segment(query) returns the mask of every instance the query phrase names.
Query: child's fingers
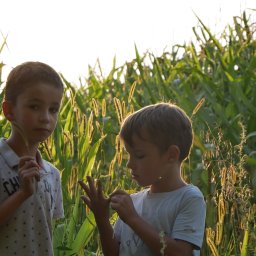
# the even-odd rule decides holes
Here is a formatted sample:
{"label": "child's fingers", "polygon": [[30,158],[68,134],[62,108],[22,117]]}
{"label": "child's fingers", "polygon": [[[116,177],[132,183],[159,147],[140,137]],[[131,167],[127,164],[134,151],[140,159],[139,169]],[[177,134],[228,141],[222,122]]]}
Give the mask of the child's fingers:
{"label": "child's fingers", "polygon": [[19,168],[18,172],[19,174],[24,172],[32,170],[36,170],[37,171],[39,176],[40,176],[39,173],[39,169],[40,169],[37,164],[33,164],[35,163],[31,160],[27,161],[26,161],[23,166]]}
{"label": "child's fingers", "polygon": [[20,165],[24,165],[24,164],[26,161],[35,160],[35,158],[31,156],[24,156],[20,157],[19,163]]}
{"label": "child's fingers", "polygon": [[29,156],[25,156],[27,157],[23,157],[20,159],[19,166],[18,165],[19,169],[31,167],[37,167],[39,169],[40,167],[34,158]]}
{"label": "child's fingers", "polygon": [[103,197],[102,184],[100,180],[97,180],[96,183],[98,196],[101,197]]}
{"label": "child's fingers", "polygon": [[19,164],[19,172],[23,171],[24,170],[29,168],[30,167],[30,168],[34,166],[31,166],[33,164],[29,162],[33,160],[30,160],[26,161],[21,163],[23,164]]}
{"label": "child's fingers", "polygon": [[87,180],[89,187],[91,195],[94,195],[92,196],[96,195],[96,189],[94,180],[91,176],[87,176]]}
{"label": "child's fingers", "polygon": [[110,203],[110,207],[114,210],[118,210],[118,208],[119,204],[111,201]]}
{"label": "child's fingers", "polygon": [[86,185],[82,180],[79,180],[78,182],[80,186],[84,189],[85,189]]}
{"label": "child's fingers", "polygon": [[128,195],[128,193],[120,189],[118,189],[114,191],[109,195],[110,198],[116,195]]}
{"label": "child's fingers", "polygon": [[80,186],[81,186],[84,191],[85,189],[86,194],[88,190],[88,186],[81,180],[78,181],[78,182]]}
{"label": "child's fingers", "polygon": [[89,198],[85,196],[81,196],[81,198],[87,206],[91,209],[91,202]]}
{"label": "child's fingers", "polygon": [[19,172],[19,176],[21,179],[22,180],[27,180],[33,178],[35,178],[38,182],[40,179],[39,169],[36,167],[31,167],[33,168],[25,169],[24,169]]}
{"label": "child's fingers", "polygon": [[91,197],[91,195],[90,188],[81,180],[77,182],[79,183],[79,184],[85,192],[90,199]]}

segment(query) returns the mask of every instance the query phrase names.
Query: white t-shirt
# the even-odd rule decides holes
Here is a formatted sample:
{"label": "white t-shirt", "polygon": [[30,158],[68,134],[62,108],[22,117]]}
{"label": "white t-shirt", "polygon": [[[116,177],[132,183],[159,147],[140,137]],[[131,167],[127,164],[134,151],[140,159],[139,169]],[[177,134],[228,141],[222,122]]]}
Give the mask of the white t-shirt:
{"label": "white t-shirt", "polygon": [[[140,192],[131,195],[135,209],[141,217],[153,226],[159,233],[163,233],[168,236],[174,239],[178,239],[186,241],[194,245],[195,250],[194,250],[193,255],[200,255],[199,249],[201,248],[203,240],[205,224],[206,205],[201,191],[196,187],[192,185],[187,185],[174,191],[161,193],[149,193],[149,188]],[[118,219],[114,227],[115,236],[120,243],[119,252],[119,256],[149,256],[154,255],[133,230],[120,219]]]}
{"label": "white t-shirt", "polygon": [[[48,162],[42,159],[38,151],[37,160],[43,168],[43,176],[37,184],[37,192],[25,200],[22,204],[11,217],[6,224],[0,227],[0,255],[9,256],[13,255],[24,256],[49,256],[53,255],[52,234],[52,220],[64,217],[60,176],[59,171],[52,165]],[[0,140],[0,204],[4,202],[9,196],[16,192],[19,188],[18,168],[19,158],[15,153],[8,145],[2,137]]]}

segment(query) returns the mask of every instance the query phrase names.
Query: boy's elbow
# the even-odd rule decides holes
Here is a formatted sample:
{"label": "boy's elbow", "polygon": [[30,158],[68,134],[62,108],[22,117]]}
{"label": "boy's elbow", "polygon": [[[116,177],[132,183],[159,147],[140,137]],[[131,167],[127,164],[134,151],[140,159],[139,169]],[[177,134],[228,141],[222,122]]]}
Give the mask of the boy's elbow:
{"label": "boy's elbow", "polygon": [[5,225],[6,225],[9,219],[10,218],[2,218],[0,215],[0,228],[1,228]]}
{"label": "boy's elbow", "polygon": [[172,241],[170,246],[170,243],[168,247],[168,244],[164,252],[166,256],[191,256],[193,255],[193,251],[194,247],[191,243],[181,240],[174,240],[174,244]]}

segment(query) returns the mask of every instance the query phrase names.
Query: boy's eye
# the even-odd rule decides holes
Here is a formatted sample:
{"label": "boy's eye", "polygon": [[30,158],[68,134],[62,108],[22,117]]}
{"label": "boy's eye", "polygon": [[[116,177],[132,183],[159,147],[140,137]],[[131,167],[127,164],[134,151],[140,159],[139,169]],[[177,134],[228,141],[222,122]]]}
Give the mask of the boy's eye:
{"label": "boy's eye", "polygon": [[51,108],[50,107],[50,112],[53,113],[58,113],[59,112],[59,108],[55,107]]}
{"label": "boy's eye", "polygon": [[34,110],[38,110],[39,108],[39,106],[37,105],[30,105],[29,107]]}
{"label": "boy's eye", "polygon": [[136,155],[136,158],[138,159],[142,159],[146,156],[144,155]]}

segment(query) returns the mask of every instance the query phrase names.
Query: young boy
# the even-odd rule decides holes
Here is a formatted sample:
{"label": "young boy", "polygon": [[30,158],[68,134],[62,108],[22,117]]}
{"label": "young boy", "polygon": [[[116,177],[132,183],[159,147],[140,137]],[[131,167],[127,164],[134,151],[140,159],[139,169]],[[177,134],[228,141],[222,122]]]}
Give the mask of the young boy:
{"label": "young boy", "polygon": [[[132,178],[145,189],[135,194],[129,195],[121,190],[113,192],[108,200],[104,197],[100,183],[96,185],[91,177],[87,177],[88,185],[81,181],[79,182],[87,195],[82,197],[86,205],[93,211],[100,235],[104,255],[136,255],[140,256],[159,255],[194,255],[198,254],[203,241],[205,222],[205,203],[203,195],[198,188],[185,182],[181,176],[181,164],[189,155],[193,137],[191,121],[182,109],[172,104],[166,103],[157,103],[143,108],[127,117],[121,127],[120,136],[129,155],[127,167],[131,169]],[[108,208],[109,204],[118,213],[119,217],[113,229],[109,221],[109,215]]]}
{"label": "young boy", "polygon": [[[113,192],[108,199],[104,197],[100,183],[95,184],[91,177],[87,177],[88,185],[81,181],[79,182],[87,195],[82,197],[86,205],[93,211],[100,235],[104,255],[126,255],[148,256],[153,255],[175,255],[182,256],[198,254],[203,241],[205,222],[205,202],[202,194],[198,188],[185,182],[181,176],[181,164],[189,155],[193,137],[191,121],[182,109],[172,104],[166,103],[157,103],[143,108],[127,117],[121,127],[120,136],[129,155],[127,167],[131,169],[132,178],[145,189],[137,193],[130,195],[121,190]],[[109,221],[108,204],[118,213],[119,217],[113,229]]]}
{"label": "young boy", "polygon": [[38,62],[26,62],[12,69],[7,79],[5,90],[5,96],[2,106],[4,115],[11,124],[11,134],[9,138],[0,138],[0,145],[0,255],[39,256],[48,256],[53,255],[52,236],[52,219],[63,218],[62,194],[60,176],[59,172],[53,165],[41,158],[38,148],[39,144],[49,137],[55,129],[64,89],[63,84],[59,76],[55,70],[46,64]]}

